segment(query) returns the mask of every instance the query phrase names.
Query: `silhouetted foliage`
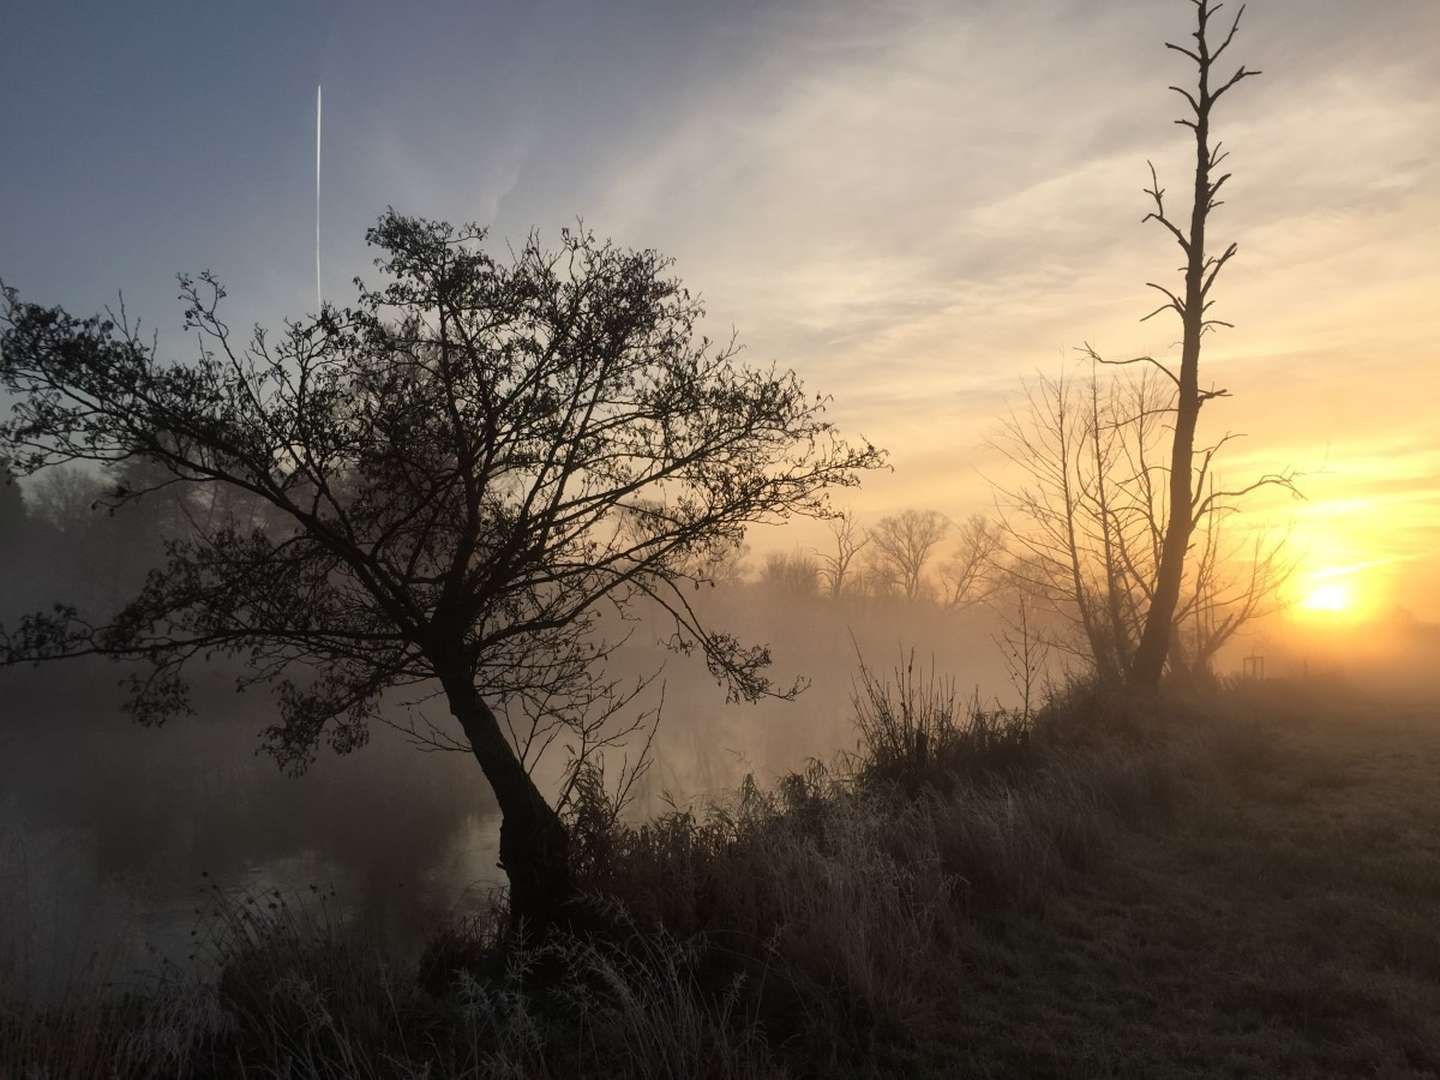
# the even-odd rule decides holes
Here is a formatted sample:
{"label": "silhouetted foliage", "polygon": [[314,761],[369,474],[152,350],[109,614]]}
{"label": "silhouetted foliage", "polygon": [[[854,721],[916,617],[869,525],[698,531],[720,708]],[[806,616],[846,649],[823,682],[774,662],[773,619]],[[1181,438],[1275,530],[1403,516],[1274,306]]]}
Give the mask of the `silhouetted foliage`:
{"label": "silhouetted foliage", "polygon": [[167,545],[166,561],[113,619],[95,623],[70,606],[27,617],[0,638],[5,663],[101,654],[144,665],[129,681],[132,714],[154,724],[188,709],[186,664],[211,652],[245,659],[248,683],[273,684],[279,713],[264,745],[287,769],[304,770],[323,741],[342,753],[362,744],[388,687],[437,683],[502,807],[501,852],[516,915],[548,925],[571,895],[564,827],[527,772],[535,754],[567,734],[577,752],[604,747],[594,719],[617,715],[634,693],[606,678],[601,664],[620,639],[601,617],[653,603],[672,621],[674,649],[698,652],[734,698],[788,692],[768,679],[769,651],[708,628],[686,598],[707,560],[731,551],[748,525],[828,512],[827,489],[881,463],[879,450],[847,446],[824,418],[825,400],[805,393],[794,373],[737,366],[734,343],[718,347],[695,332],[702,310],[654,251],[625,251],[582,231],[566,231],[553,251],[532,237],[504,264],[483,251],[484,231],[386,213],[367,234],[386,282],[376,290],[358,282],[358,303],[238,341],[218,312],[225,291],[210,274],[180,280],[188,328],[202,344],[191,362],[167,363],[124,316],[81,319],[7,295],[0,325],[0,380],[16,400],[0,442],[24,474],[67,462],[146,463],[105,498],[119,509],[185,484],[226,490],[266,507],[265,520],[224,512]]}

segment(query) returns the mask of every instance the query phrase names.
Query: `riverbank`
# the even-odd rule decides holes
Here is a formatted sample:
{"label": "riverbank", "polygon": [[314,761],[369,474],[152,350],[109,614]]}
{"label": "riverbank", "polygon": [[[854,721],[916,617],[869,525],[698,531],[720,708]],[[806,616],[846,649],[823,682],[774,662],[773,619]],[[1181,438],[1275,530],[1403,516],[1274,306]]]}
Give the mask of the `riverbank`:
{"label": "riverbank", "polygon": [[1431,918],[1440,898],[1440,805],[1431,795],[1440,757],[1440,716],[1364,705],[1329,690],[1274,684],[1175,700],[1158,712],[1124,700],[1072,694],[1034,719],[973,712],[932,684],[891,684],[861,712],[870,729],[860,756],[788,778],[772,791],[748,785],[721,806],[682,809],[625,830],[578,822],[580,870],[617,931],[529,950],[507,947],[495,921],[480,919],[438,930],[418,967],[386,963],[381,943],[354,935],[313,896],[215,897],[200,947],[215,949],[227,976],[210,986],[175,978],[119,1003],[84,991],[52,1010],[9,1008],[0,1031],[3,1076],[808,1076],[812,1075],[1201,1076],[1434,1075],[1440,1068],[1440,935]]}

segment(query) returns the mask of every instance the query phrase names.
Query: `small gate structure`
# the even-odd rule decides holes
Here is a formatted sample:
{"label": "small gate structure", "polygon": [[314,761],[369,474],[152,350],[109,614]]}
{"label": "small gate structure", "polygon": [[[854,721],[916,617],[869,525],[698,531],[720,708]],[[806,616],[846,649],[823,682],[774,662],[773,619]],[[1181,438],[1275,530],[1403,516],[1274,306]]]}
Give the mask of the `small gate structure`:
{"label": "small gate structure", "polygon": [[1248,679],[1263,680],[1265,676],[1265,656],[1257,654],[1253,654],[1242,659],[1242,676]]}

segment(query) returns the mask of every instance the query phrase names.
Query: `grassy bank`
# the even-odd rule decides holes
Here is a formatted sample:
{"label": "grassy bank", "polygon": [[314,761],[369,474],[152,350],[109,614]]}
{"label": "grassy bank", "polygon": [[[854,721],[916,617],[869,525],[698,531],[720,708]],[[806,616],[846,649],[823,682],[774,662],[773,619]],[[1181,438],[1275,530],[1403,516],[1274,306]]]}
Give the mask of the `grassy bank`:
{"label": "grassy bank", "polygon": [[748,784],[723,806],[678,810],[635,827],[608,828],[602,806],[576,820],[577,864],[608,933],[523,949],[505,941],[494,918],[439,929],[418,965],[396,965],[327,915],[323,897],[215,898],[200,936],[224,975],[215,985],[175,976],[120,1002],[82,983],[57,1007],[10,1006],[0,1017],[0,1076],[616,1076],[990,1075],[994,1076],[1435,1075],[1440,1064],[1440,937],[1431,918],[1440,896],[1440,803],[1430,795],[1440,756],[1440,721],[1375,712],[1297,687],[1242,688],[1151,707],[1075,691],[1031,719],[970,709],[943,686],[904,671],[862,682],[857,701],[861,752],[763,791]]}

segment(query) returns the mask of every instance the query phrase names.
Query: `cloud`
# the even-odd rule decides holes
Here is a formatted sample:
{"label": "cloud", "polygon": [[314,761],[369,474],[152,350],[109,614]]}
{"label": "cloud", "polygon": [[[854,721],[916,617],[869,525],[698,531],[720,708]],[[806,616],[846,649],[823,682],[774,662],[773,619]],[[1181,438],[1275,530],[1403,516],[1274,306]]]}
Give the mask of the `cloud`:
{"label": "cloud", "polygon": [[[1174,108],[1162,88],[1177,72],[1158,40],[1177,20],[1137,5],[1093,19],[1078,5],[981,6],[910,7],[887,27],[828,40],[814,27],[797,55],[792,19],[751,68],[691,99],[669,128],[609,179],[599,204],[623,232],[666,240],[721,320],[735,322],[761,358],[779,357],[838,398],[840,417],[889,446],[912,477],[870,486],[880,504],[927,492],[932,503],[974,497],[973,483],[956,479],[955,457],[978,443],[1022,373],[1059,368],[1071,346],[1090,339],[1110,355],[1169,354],[1179,330],[1159,319],[1141,326],[1146,280],[1165,276],[1179,255],[1158,228],[1141,226],[1145,157],[1154,158],[1174,209],[1186,207],[1187,133],[1166,123]],[[1242,246],[1217,295],[1240,329],[1207,345],[1206,372],[1238,395],[1207,409],[1206,426],[1249,430],[1249,445],[1226,468],[1259,472],[1330,459],[1323,487],[1338,500],[1372,489],[1388,525],[1369,541],[1405,551],[1431,522],[1433,457],[1365,457],[1369,432],[1419,442],[1431,426],[1435,385],[1440,197],[1440,97],[1423,55],[1436,53],[1433,14],[1396,9],[1362,19],[1349,4],[1323,3],[1298,16],[1294,4],[1257,6],[1236,53],[1270,73],[1227,101],[1218,123],[1236,170],[1216,230]],[[1377,467],[1338,468],[1346,452]]]}

